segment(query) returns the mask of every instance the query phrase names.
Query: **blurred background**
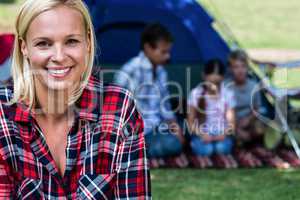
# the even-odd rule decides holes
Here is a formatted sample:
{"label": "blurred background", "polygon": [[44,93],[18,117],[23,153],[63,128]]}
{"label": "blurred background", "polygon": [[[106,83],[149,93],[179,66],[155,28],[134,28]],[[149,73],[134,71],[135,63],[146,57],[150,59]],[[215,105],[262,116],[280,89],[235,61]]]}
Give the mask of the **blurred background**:
{"label": "blurred background", "polygon": [[[300,31],[300,0],[294,0],[285,1],[279,0],[196,0],[157,0],[153,1],[129,0],[86,0],[93,16],[98,42],[97,65],[104,69],[117,69],[129,59],[137,54],[139,49],[139,35],[146,23],[156,21],[164,23],[175,36],[175,41],[171,60],[168,67],[169,79],[182,85],[186,96],[186,78],[177,74],[186,74],[186,69],[190,69],[191,87],[195,86],[199,81],[202,64],[210,58],[217,57],[225,61],[230,49],[243,48],[254,59],[279,63],[292,62],[300,60],[300,41],[299,37]],[[234,199],[244,200],[249,199],[300,199],[300,171],[296,169],[285,170],[269,169],[241,169],[227,170],[209,169],[205,170],[187,169],[158,169],[151,172],[153,196],[154,199],[183,199],[187,200],[210,199],[217,199],[221,200]],[[16,14],[22,0],[0,0],[0,34],[13,33]],[[107,81],[111,80],[112,74],[104,77]]]}
{"label": "blurred background", "polygon": [[[246,0],[198,0],[203,7],[209,12],[213,13],[218,18],[226,23],[242,45],[254,56],[257,58],[264,58],[274,60],[285,60],[293,58],[299,58],[300,53],[300,40],[298,39],[300,31],[299,21],[300,17],[299,10],[300,6],[300,2],[297,0],[282,1],[278,0],[268,0],[262,1],[258,0],[254,0],[250,2]],[[12,32],[16,13],[16,11],[22,0],[0,0],[1,3],[0,8],[0,32]]]}

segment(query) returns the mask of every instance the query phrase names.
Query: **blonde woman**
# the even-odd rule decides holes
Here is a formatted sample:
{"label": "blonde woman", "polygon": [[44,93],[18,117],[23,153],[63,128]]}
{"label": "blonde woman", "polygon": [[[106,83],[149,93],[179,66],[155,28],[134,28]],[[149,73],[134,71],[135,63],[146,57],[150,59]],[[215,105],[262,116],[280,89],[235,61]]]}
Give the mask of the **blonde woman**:
{"label": "blonde woman", "polygon": [[150,182],[143,135],[143,123],[130,93],[125,90],[115,86],[102,84],[97,77],[91,75],[95,48],[93,28],[88,10],[81,0],[26,0],[19,11],[16,23],[16,37],[12,65],[13,85],[0,89],[0,199],[7,199],[150,199]]}

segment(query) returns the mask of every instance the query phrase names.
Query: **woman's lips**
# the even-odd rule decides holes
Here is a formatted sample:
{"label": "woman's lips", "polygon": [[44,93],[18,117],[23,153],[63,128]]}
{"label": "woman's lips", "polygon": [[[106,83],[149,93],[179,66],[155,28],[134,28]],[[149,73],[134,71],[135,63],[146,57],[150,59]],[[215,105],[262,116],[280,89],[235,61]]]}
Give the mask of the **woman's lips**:
{"label": "woman's lips", "polygon": [[66,77],[69,73],[71,71],[72,67],[55,67],[51,68],[47,68],[47,71],[50,76],[54,78],[62,78]]}

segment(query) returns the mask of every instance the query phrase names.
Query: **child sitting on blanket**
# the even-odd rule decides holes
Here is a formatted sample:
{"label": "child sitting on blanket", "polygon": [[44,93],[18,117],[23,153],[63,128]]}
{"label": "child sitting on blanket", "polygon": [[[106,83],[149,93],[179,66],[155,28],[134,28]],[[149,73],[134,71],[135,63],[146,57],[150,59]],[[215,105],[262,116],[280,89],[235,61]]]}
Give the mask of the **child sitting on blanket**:
{"label": "child sitting on blanket", "polygon": [[254,112],[259,113],[263,108],[261,102],[261,97],[259,92],[255,92],[258,87],[258,83],[248,77],[248,55],[242,50],[234,50],[229,57],[229,66],[232,76],[231,80],[225,84],[234,92],[234,96],[236,100],[236,108],[235,106],[237,124],[236,129],[236,144],[235,155],[240,165],[244,167],[260,167],[263,163],[276,168],[288,168],[289,164],[272,151],[267,148],[264,141],[271,135],[279,135],[280,133],[271,128],[267,128],[255,115]]}
{"label": "child sitting on blanket", "polygon": [[233,140],[231,135],[235,129],[235,119],[234,108],[236,103],[232,92],[224,86],[223,81],[225,72],[225,68],[223,64],[220,60],[215,59],[207,62],[204,67],[203,76],[205,82],[201,83],[191,91],[188,101],[189,110],[188,113],[188,122],[190,130],[192,133],[190,142],[190,146],[193,154],[192,164],[197,167],[203,168],[210,167],[214,163],[216,167],[229,168],[237,168],[237,163],[231,155],[231,153],[233,146]]}

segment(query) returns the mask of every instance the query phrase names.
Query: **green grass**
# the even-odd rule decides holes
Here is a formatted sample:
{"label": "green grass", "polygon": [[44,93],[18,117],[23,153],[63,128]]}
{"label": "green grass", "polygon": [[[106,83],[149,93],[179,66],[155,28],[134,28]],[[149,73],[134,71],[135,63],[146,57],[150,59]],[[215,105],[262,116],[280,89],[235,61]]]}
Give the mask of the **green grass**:
{"label": "green grass", "polygon": [[247,169],[231,170],[204,170],[186,169],[184,170],[163,169],[159,170],[151,170],[152,182],[152,187],[153,199],[164,200],[196,200],[203,199],[208,200],[212,199],[221,200],[250,200],[254,199],[261,200],[293,200],[300,199],[300,170],[281,171],[270,169],[255,169],[251,170]]}
{"label": "green grass", "polygon": [[0,0],[0,32],[13,32],[13,28],[17,12],[18,9],[23,0],[15,0],[15,3],[2,3],[4,2]]}
{"label": "green grass", "polygon": [[[287,1],[277,0],[218,0],[197,0],[210,10],[213,10],[210,2],[214,2],[220,13],[220,18],[228,24],[242,45],[246,48],[265,48],[300,49],[300,44],[299,36],[300,30],[299,22],[300,20],[300,11],[299,13],[300,4],[300,0],[291,0]],[[15,4],[0,3],[0,32],[6,32],[13,31],[13,26],[17,9],[23,0],[16,0]]]}
{"label": "green grass", "polygon": [[[300,49],[300,44],[299,36],[300,30],[299,22],[300,20],[300,11],[299,13],[300,4],[300,0],[290,0],[288,1],[276,0],[203,0],[198,0],[210,10],[214,12],[214,7],[217,7],[219,18],[227,23],[242,45],[247,48],[271,48],[294,49]],[[215,4],[211,4],[212,1]]]}

